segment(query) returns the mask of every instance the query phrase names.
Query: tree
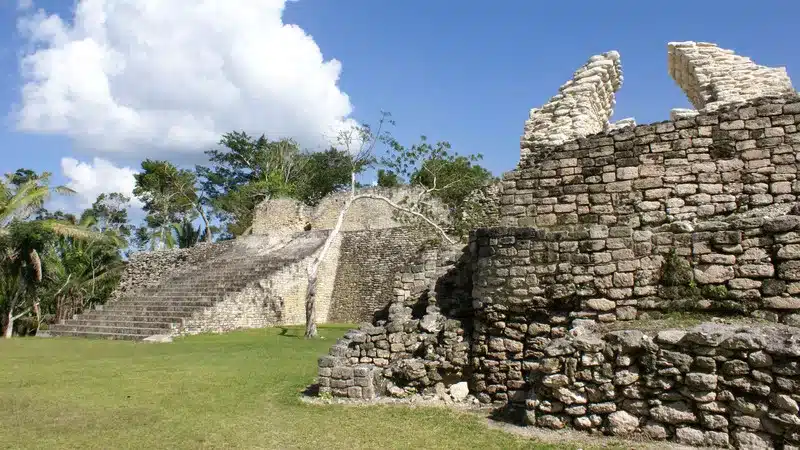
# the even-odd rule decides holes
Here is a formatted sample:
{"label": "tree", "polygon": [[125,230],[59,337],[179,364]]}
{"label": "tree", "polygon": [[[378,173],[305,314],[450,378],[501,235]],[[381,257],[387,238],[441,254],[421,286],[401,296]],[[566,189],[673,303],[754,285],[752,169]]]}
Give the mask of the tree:
{"label": "tree", "polygon": [[399,186],[401,184],[399,178],[397,174],[391,171],[384,169],[379,169],[377,173],[378,178],[377,181],[377,185],[381,187],[391,188]]}
{"label": "tree", "polygon": [[[179,224],[173,224],[173,230],[176,236],[176,242],[179,248],[187,248],[195,246],[200,241],[203,236],[203,232],[200,227],[194,228],[193,224],[187,220],[185,220]],[[206,233],[208,233],[208,229],[206,229]]]}
{"label": "tree", "polygon": [[83,216],[90,215],[94,218],[94,228],[102,232],[112,230],[122,237],[130,237],[133,228],[128,221],[128,208],[130,204],[130,198],[120,193],[102,193],[97,198],[90,208],[84,211]]}
{"label": "tree", "polygon": [[192,171],[178,168],[168,161],[154,161],[148,159],[141,163],[143,171],[135,175],[136,185],[133,193],[144,203],[146,231],[137,231],[137,237],[151,243],[151,248],[158,248],[171,247],[172,239],[173,224],[181,222],[186,219],[191,219],[194,213],[198,213],[204,221],[207,230],[211,228],[203,206],[202,200],[195,189],[197,178]]}
{"label": "tree", "polygon": [[283,196],[297,199],[309,204],[314,204],[329,193],[344,189],[350,183],[353,159],[349,153],[333,148],[320,152],[302,151],[294,140],[288,139],[272,141],[262,135],[258,139],[243,132],[231,132],[224,134],[219,144],[223,148],[206,151],[212,166],[197,166],[196,170],[204,193],[219,219],[225,224],[228,234],[236,236],[247,233],[251,227],[254,208],[263,200]]}
{"label": "tree", "polygon": [[304,161],[295,181],[296,186],[293,197],[310,205],[315,205],[323,198],[331,193],[345,190],[352,181],[351,173],[360,173],[364,169],[364,164],[359,164],[356,158],[345,150],[332,148],[321,152],[307,152],[303,154]]}
{"label": "tree", "polygon": [[295,176],[301,163],[299,156],[300,150],[295,141],[287,138],[272,142],[263,135],[255,139],[244,132],[225,133],[219,143],[222,149],[215,149],[206,151],[212,167],[196,166],[196,172],[201,181],[202,189],[221,221],[226,222],[228,234],[241,235],[251,226],[253,211],[256,205],[265,199],[280,195],[291,195],[293,190],[292,180]]}
{"label": "tree", "polygon": [[[71,190],[63,186],[51,188],[49,184],[50,173],[44,172],[40,175],[27,169],[21,169],[12,174],[7,174],[0,184],[0,273],[4,278],[0,307],[4,313],[5,322],[4,337],[12,337],[14,320],[27,313],[31,308],[26,309],[20,314],[15,315],[15,310],[27,300],[33,301],[32,309],[38,310],[38,302],[33,287],[42,280],[42,267],[39,255],[42,247],[46,241],[56,235],[84,238],[91,236],[92,232],[68,222],[52,219],[27,221],[37,211],[41,211],[44,203],[53,192],[65,194],[71,194]],[[12,290],[11,285],[17,285]]]}
{"label": "tree", "polygon": [[[53,314],[57,321],[64,320],[94,303],[105,303],[118,282],[124,266],[120,253],[125,241],[121,239],[115,239],[116,232],[108,229],[104,235],[88,240],[83,240],[66,237],[60,237],[48,243],[43,252],[44,277],[46,298],[52,300],[45,303],[42,309],[45,313]],[[85,215],[81,226],[91,227],[92,215]]]}
{"label": "tree", "polygon": [[[481,159],[481,155],[460,156],[452,155],[445,157],[437,156],[440,152],[436,150],[437,155],[424,161],[417,170],[410,175],[411,184],[423,186],[429,190],[433,196],[438,198],[451,208],[458,208],[465,200],[472,191],[479,188],[494,177],[488,170],[473,162]],[[449,143],[438,143],[437,145],[446,146],[449,150]]]}

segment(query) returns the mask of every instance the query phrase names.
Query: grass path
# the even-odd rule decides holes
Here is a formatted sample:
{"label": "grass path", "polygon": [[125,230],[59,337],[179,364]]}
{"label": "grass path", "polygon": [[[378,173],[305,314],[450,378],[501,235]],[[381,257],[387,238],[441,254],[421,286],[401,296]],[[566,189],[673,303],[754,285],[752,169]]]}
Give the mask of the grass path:
{"label": "grass path", "polygon": [[203,335],[177,340],[171,344],[151,344],[101,340],[22,338],[0,341],[0,445],[4,448],[111,449],[248,448],[288,449],[415,448],[484,448],[553,448],[489,428],[477,417],[442,409],[416,409],[394,406],[349,407],[333,405],[318,406],[301,403],[297,395],[315,378],[317,358],[348,328],[342,327],[321,327],[321,333],[326,339],[309,341],[301,338],[301,329],[291,329],[283,336],[279,329],[252,330],[221,335]]}

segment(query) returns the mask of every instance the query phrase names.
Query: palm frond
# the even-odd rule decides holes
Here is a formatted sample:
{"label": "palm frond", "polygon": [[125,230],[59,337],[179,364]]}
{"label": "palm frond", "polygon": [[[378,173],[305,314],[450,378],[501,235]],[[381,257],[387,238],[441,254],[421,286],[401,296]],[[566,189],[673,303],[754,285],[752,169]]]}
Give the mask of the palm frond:
{"label": "palm frond", "polygon": [[7,223],[14,219],[25,219],[44,203],[49,194],[49,189],[45,186],[40,186],[34,181],[29,181],[22,184],[14,193],[14,194],[0,205],[0,223]]}
{"label": "palm frond", "polygon": [[62,221],[52,220],[42,220],[43,225],[50,229],[57,234],[67,237],[84,240],[96,239],[100,239],[105,236],[101,233],[97,232],[83,226],[70,224]]}
{"label": "palm frond", "polygon": [[76,191],[66,186],[57,186],[53,188],[53,191],[61,195],[72,195],[76,194]]}

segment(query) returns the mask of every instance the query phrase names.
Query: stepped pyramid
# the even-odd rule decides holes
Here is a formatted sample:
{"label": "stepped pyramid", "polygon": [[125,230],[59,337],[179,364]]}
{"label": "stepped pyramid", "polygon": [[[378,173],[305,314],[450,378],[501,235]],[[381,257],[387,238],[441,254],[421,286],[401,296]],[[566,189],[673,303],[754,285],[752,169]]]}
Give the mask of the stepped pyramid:
{"label": "stepped pyramid", "polygon": [[[286,322],[288,313],[281,292],[288,288],[299,292],[304,288],[295,281],[301,280],[307,259],[320,249],[329,232],[323,230],[295,234],[275,242],[265,236],[247,236],[224,245],[212,244],[215,254],[198,264],[170,274],[154,286],[138,288],[110,301],[100,310],[88,311],[62,323],[50,327],[50,336],[93,337],[111,339],[141,340],[154,335],[175,335],[206,331],[225,331],[238,328],[262,327]],[[291,276],[283,276],[286,271],[292,271]]]}

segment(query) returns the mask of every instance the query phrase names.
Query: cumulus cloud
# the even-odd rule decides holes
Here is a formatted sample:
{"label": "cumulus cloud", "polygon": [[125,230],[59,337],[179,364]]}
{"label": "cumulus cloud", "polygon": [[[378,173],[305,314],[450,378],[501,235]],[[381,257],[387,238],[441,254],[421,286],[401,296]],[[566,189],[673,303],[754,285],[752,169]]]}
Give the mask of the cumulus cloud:
{"label": "cumulus cloud", "polygon": [[242,129],[254,134],[266,133],[270,138],[293,137],[306,148],[322,147],[339,131],[356,124],[350,117],[352,106],[347,95],[338,86],[342,65],[335,59],[325,59],[317,43],[298,26],[282,22],[286,0],[178,0],[162,1],[140,0],[79,0],[69,20],[40,10],[26,12],[18,21],[18,31],[28,42],[19,66],[23,81],[20,104],[14,109],[18,130],[71,136],[80,147],[97,153],[170,154],[198,155],[218,142],[222,133]]}
{"label": "cumulus cloud", "polygon": [[74,206],[77,211],[90,207],[100,194],[119,192],[131,198],[131,208],[140,209],[144,205],[132,195],[135,184],[134,174],[138,171],[127,167],[118,167],[108,161],[101,158],[94,158],[91,163],[79,161],[73,158],[62,158],[61,163],[62,174],[68,179],[66,186],[76,191]]}

